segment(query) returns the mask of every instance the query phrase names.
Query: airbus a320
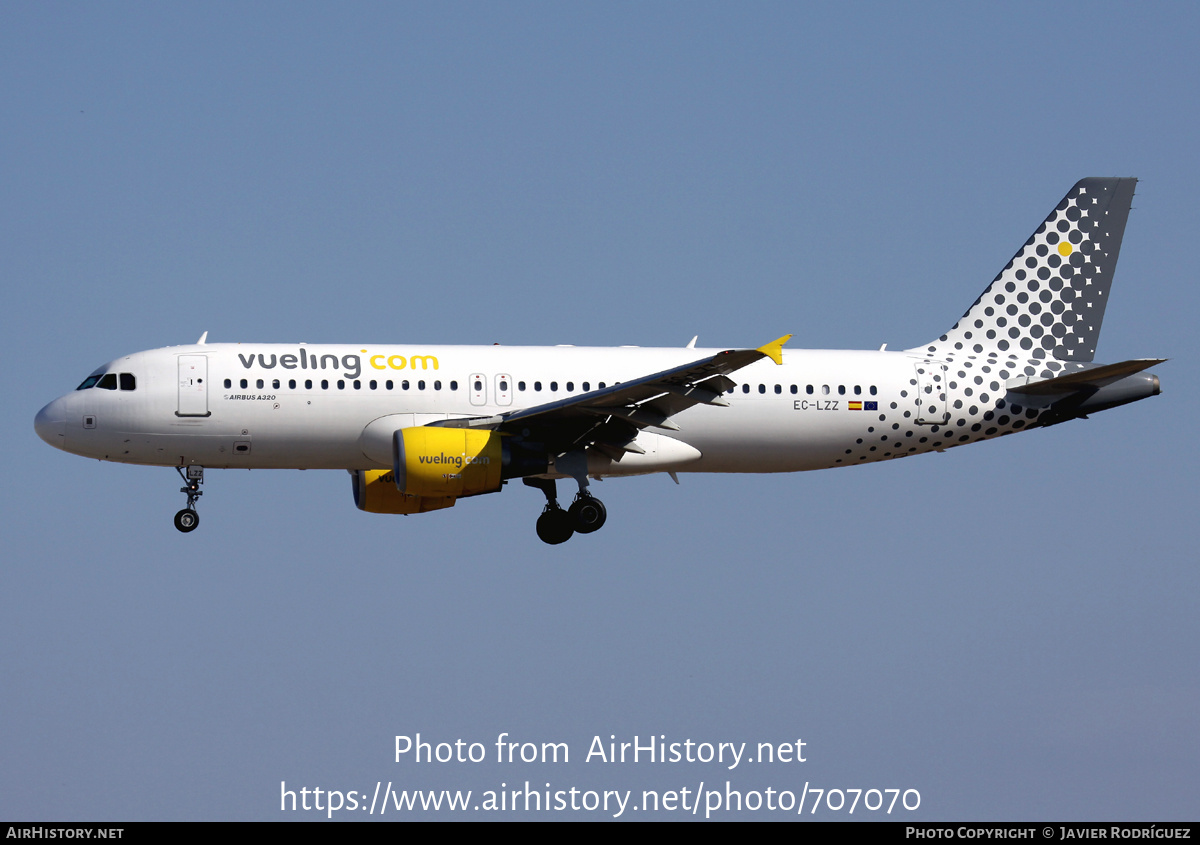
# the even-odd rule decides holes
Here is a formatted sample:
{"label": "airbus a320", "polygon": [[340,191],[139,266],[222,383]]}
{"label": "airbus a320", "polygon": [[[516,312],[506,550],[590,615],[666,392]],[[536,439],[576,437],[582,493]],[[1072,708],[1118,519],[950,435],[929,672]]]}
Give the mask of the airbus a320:
{"label": "airbus a320", "polygon": [[[1159,394],[1159,379],[1145,370],[1166,359],[1139,359],[1099,365],[1094,356],[1136,182],[1133,178],[1087,178],[1074,185],[955,325],[929,343],[901,351],[784,350],[789,335],[750,349],[646,348],[205,343],[133,353],[97,368],[73,391],[50,402],[35,417],[37,435],[56,448],[93,459],[177,468],[187,505],[174,516],[180,532],[195,530],[205,468],[348,469],[355,505],[371,513],[412,515],[449,508],[464,498],[497,492],[515,478],[541,491],[547,501],[535,524],[539,538],[553,545],[602,528],[607,509],[591,492],[589,479],[661,473],[768,473],[847,467],[936,451],[1064,422]],[[558,501],[556,481],[572,480],[578,490],[566,509]]]}

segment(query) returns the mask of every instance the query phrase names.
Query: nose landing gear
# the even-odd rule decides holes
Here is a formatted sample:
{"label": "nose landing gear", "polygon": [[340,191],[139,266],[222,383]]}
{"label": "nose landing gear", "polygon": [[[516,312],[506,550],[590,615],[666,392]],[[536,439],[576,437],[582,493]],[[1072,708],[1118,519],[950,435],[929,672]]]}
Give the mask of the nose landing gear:
{"label": "nose landing gear", "polygon": [[199,466],[176,467],[186,485],[179,490],[187,495],[187,506],[175,514],[174,521],[175,526],[180,532],[187,533],[197,529],[199,522],[199,518],[196,508],[196,502],[203,493],[199,489],[204,480],[204,468]]}

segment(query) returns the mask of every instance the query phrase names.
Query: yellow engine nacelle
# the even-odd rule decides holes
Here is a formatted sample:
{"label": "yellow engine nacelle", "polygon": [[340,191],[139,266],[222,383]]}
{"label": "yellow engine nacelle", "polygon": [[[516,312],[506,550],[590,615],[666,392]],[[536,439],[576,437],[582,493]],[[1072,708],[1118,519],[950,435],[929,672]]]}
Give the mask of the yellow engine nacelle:
{"label": "yellow engine nacelle", "polygon": [[455,497],[422,497],[403,493],[396,488],[393,470],[351,470],[355,504],[361,510],[372,513],[403,514],[413,514],[451,507],[455,504]]}
{"label": "yellow engine nacelle", "polygon": [[401,492],[420,497],[460,497],[495,492],[501,487],[502,451],[500,435],[492,431],[460,428],[426,427],[410,427],[397,430],[393,436],[395,486]]}

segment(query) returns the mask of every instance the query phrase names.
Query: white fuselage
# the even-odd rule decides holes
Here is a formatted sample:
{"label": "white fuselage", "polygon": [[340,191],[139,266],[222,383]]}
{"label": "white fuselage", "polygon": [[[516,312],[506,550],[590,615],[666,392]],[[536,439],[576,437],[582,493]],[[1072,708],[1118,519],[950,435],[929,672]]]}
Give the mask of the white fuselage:
{"label": "white fuselage", "polygon": [[[719,350],[684,348],[208,344],[167,348],[128,355],[98,369],[96,373],[129,373],[136,379],[134,390],[90,388],[73,391],[49,404],[38,417],[39,434],[66,451],[99,459],[147,465],[303,469],[381,469],[391,467],[391,435],[397,429],[449,418],[489,416],[563,399],[716,354]],[[1012,431],[1019,416],[993,427],[984,417],[1004,394],[1001,364],[980,360],[975,370],[997,387],[974,406],[971,387],[953,383],[945,404],[960,403],[947,426],[940,416],[918,425],[916,372],[927,359],[917,352],[785,350],[782,366],[765,359],[735,373],[736,387],[725,394],[728,407],[697,405],[672,418],[678,430],[648,429],[639,435],[648,453],[590,467],[593,475],[620,475],[669,470],[695,472],[787,472],[843,466],[928,451]]]}

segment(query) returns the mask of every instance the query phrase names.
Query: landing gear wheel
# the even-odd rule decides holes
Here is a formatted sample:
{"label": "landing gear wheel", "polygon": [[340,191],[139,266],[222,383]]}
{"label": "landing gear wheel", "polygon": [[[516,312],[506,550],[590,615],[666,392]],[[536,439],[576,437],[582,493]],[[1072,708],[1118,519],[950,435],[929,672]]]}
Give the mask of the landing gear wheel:
{"label": "landing gear wheel", "polygon": [[553,545],[560,544],[570,539],[575,530],[573,526],[574,520],[569,513],[558,507],[547,507],[539,517],[536,523],[536,529],[538,536],[543,542]]}
{"label": "landing gear wheel", "polygon": [[574,530],[579,533],[586,534],[596,531],[603,526],[606,520],[606,508],[600,500],[589,495],[577,497],[568,511],[572,521]]}
{"label": "landing gear wheel", "polygon": [[185,508],[176,513],[174,520],[175,527],[181,532],[186,533],[193,531],[198,527],[199,521],[198,513],[194,510]]}

